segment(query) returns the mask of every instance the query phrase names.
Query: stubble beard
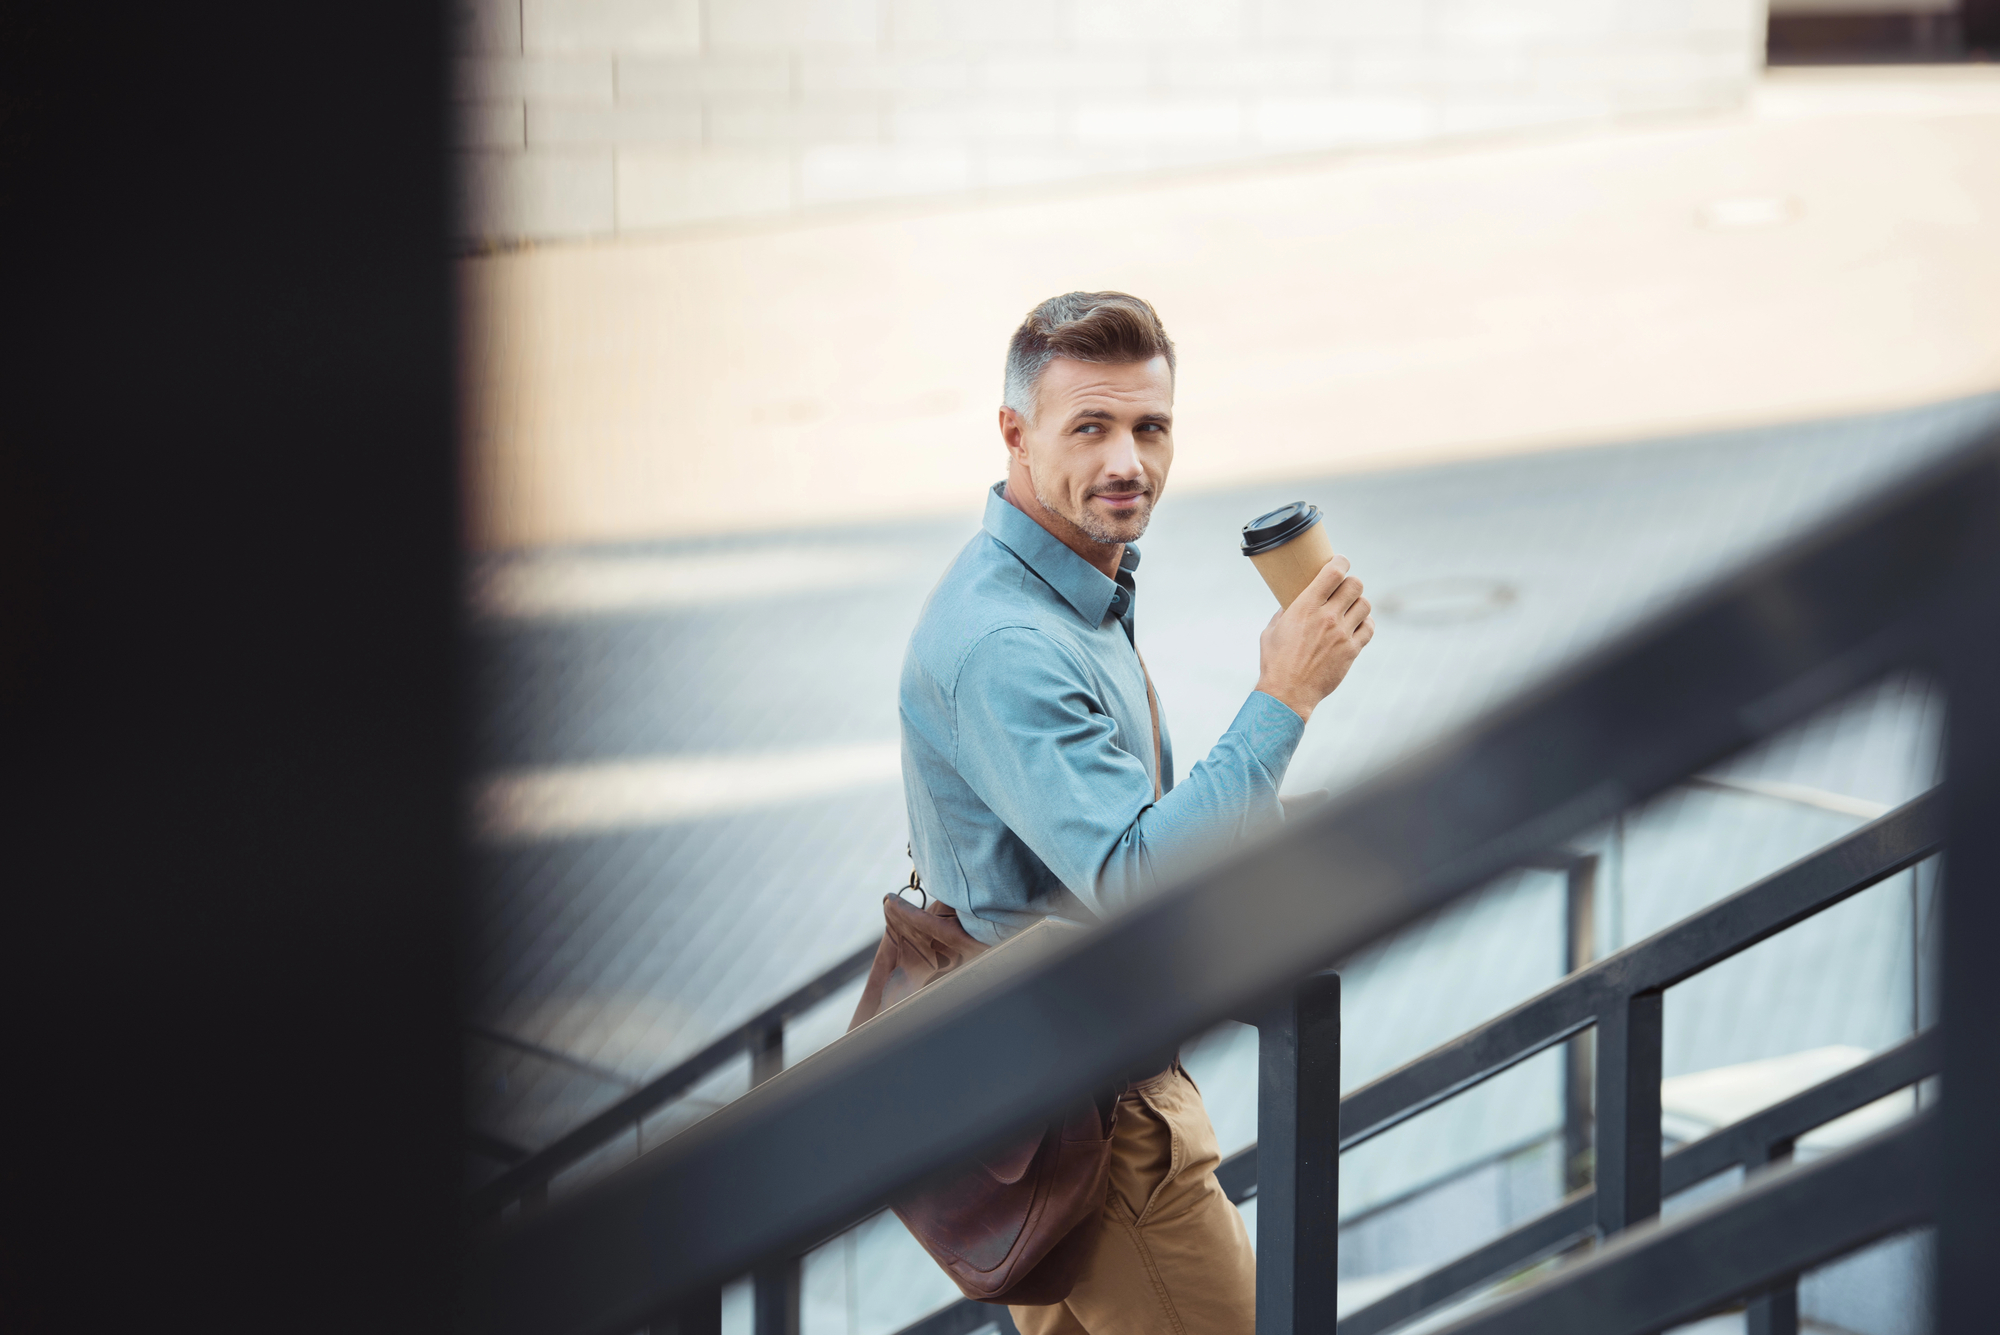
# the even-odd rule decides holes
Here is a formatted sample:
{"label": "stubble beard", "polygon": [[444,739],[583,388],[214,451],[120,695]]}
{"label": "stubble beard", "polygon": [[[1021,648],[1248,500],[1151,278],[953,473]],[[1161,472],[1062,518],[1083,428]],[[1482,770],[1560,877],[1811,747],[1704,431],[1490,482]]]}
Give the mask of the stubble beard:
{"label": "stubble beard", "polygon": [[1037,501],[1048,511],[1060,515],[1092,541],[1108,546],[1134,542],[1143,536],[1150,522],[1153,500],[1150,487],[1137,511],[1119,520],[1098,515],[1088,509],[1088,497],[1076,513],[1054,503],[1036,486],[1035,493]]}

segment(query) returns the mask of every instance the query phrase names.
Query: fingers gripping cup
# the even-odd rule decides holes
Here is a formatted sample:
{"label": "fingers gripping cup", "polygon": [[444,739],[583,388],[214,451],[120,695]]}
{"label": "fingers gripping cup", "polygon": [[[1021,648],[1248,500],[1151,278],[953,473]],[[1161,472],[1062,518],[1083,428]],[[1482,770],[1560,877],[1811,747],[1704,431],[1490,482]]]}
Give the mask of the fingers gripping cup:
{"label": "fingers gripping cup", "polygon": [[1283,608],[1288,606],[1335,555],[1318,507],[1304,502],[1294,502],[1260,516],[1242,529],[1242,550],[1252,561]]}

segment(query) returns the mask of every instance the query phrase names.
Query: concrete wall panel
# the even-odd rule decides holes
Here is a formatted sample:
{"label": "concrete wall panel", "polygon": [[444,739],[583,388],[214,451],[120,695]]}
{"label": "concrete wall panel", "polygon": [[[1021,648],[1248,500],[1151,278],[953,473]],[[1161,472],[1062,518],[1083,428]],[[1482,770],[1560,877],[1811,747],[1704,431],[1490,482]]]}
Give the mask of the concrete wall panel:
{"label": "concrete wall panel", "polygon": [[831,54],[805,54],[797,59],[798,90],[803,94],[846,92],[945,91],[964,90],[970,86],[975,70],[974,61],[963,55],[869,53],[853,55]]}
{"label": "concrete wall panel", "polygon": [[782,52],[773,54],[667,58],[621,55],[616,62],[616,95],[621,102],[661,99],[698,99],[706,95],[718,94],[783,99],[791,93],[793,60]]}
{"label": "concrete wall panel", "polygon": [[708,142],[714,145],[762,146],[786,152],[798,146],[823,143],[873,143],[882,141],[885,116],[878,99],[805,99],[796,105],[748,101],[736,104],[718,102],[709,108],[707,123]]}
{"label": "concrete wall panel", "polygon": [[[458,148],[466,154],[467,240],[491,242],[779,215],[824,205],[1140,173],[1304,151],[1328,151],[1722,109],[1740,104],[1761,61],[1764,0],[1040,0],[1005,7],[985,0],[454,0]],[[573,203],[554,198],[567,181],[582,192]]]}
{"label": "concrete wall panel", "polygon": [[900,99],[888,118],[889,137],[897,142],[971,144],[981,145],[1023,143],[1060,144],[1068,122],[1065,112],[1058,106],[1003,95],[988,94],[967,96],[931,95]]}
{"label": "concrete wall panel", "polygon": [[1007,4],[983,3],[978,0],[887,0],[887,36],[893,45],[949,44],[954,45],[1014,45],[1055,46],[1069,38],[1067,20],[1068,7],[1059,0],[1012,0]]}
{"label": "concrete wall panel", "polygon": [[640,53],[698,51],[702,38],[699,0],[522,0],[523,50],[535,54],[591,51]]}
{"label": "concrete wall panel", "polygon": [[800,178],[800,202],[809,205],[951,193],[966,190],[974,184],[972,155],[965,147],[936,145],[830,145],[807,149],[802,156]]}
{"label": "concrete wall panel", "polygon": [[516,99],[609,104],[614,98],[614,67],[611,58],[525,58],[516,56],[464,59],[457,62],[453,83],[455,96],[468,101]]}
{"label": "concrete wall panel", "polygon": [[518,54],[521,50],[520,0],[448,0],[446,14],[452,50],[463,53]]}
{"label": "concrete wall panel", "polygon": [[1428,6],[1418,3],[1380,3],[1376,0],[1261,0],[1253,18],[1253,35],[1264,38],[1337,40],[1345,42],[1405,39],[1420,40],[1427,31]]}
{"label": "concrete wall panel", "polygon": [[461,104],[453,108],[452,125],[455,143],[461,147],[480,149],[521,149],[526,147],[524,124],[524,104],[519,102]]}
{"label": "concrete wall panel", "polygon": [[708,0],[706,41],[713,47],[793,48],[826,45],[872,48],[880,44],[884,17],[882,0]]}
{"label": "concrete wall panel", "polygon": [[1113,91],[1142,90],[1152,86],[1155,61],[1149,53],[1121,45],[1093,51],[996,52],[986,57],[982,65],[982,86],[991,91],[1040,96],[1052,94],[1073,97],[1091,96]]}
{"label": "concrete wall panel", "polygon": [[1206,98],[1178,98],[1093,100],[1078,107],[1074,128],[1078,143],[1087,146],[1145,145],[1237,142],[1243,134],[1243,107],[1235,98],[1210,97]]}
{"label": "concrete wall panel", "polygon": [[1071,20],[1073,36],[1080,42],[1110,44],[1130,43],[1154,46],[1183,45],[1192,42],[1237,42],[1246,30],[1250,0],[1075,0]]}
{"label": "concrete wall panel", "polygon": [[1300,148],[1374,145],[1418,140],[1436,132],[1435,108],[1429,100],[1416,97],[1349,95],[1262,98],[1252,113],[1251,129],[1258,142],[1277,148]]}
{"label": "concrete wall panel", "polygon": [[532,147],[552,147],[684,144],[699,145],[703,137],[703,116],[699,107],[645,106],[611,107],[553,104],[533,106],[527,118],[527,143]]}
{"label": "concrete wall panel", "polygon": [[481,235],[534,240],[609,234],[616,230],[613,162],[609,151],[560,153],[522,152],[468,154],[461,159],[459,183],[463,210],[478,221]]}
{"label": "concrete wall panel", "polygon": [[792,164],[789,153],[767,151],[622,149],[617,158],[617,216],[620,229],[639,231],[714,221],[721,218],[781,214],[793,206]]}

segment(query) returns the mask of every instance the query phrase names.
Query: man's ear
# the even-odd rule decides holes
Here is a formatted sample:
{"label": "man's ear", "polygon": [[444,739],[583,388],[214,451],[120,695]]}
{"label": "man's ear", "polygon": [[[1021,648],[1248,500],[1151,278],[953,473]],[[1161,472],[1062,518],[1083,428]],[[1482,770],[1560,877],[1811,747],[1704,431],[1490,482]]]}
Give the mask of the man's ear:
{"label": "man's ear", "polygon": [[1026,460],[1025,442],[1023,437],[1025,426],[1017,412],[1010,407],[1003,405],[998,410],[998,424],[1007,450],[1011,458]]}

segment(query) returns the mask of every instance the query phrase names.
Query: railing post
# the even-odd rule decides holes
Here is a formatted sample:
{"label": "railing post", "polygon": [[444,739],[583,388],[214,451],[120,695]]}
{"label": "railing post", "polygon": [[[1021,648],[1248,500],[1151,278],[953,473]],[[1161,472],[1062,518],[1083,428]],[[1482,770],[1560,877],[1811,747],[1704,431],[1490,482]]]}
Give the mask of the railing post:
{"label": "railing post", "polygon": [[784,1070],[784,1033],[782,1021],[757,1031],[748,1037],[752,1064],[750,1082],[753,1087],[761,1084]]}
{"label": "railing post", "polygon": [[[768,1260],[753,1272],[753,1335],[800,1335],[802,1320],[802,1259],[796,1255]],[[751,1085],[760,1085],[784,1070],[783,1019],[751,1035]]]}
{"label": "railing post", "polygon": [[1995,951],[2000,948],[2000,834],[1994,826],[2000,807],[2000,657],[2000,571],[1988,556],[1965,572],[1965,596],[1951,607],[1943,658],[1948,701],[1946,747],[1947,843],[1944,861],[1943,1034],[1945,1053],[1940,1182],[1937,1253],[1937,1305],[1934,1329],[1941,1335],[1967,1335],[1991,1329],[1994,1311],[1993,1262],[2000,1249],[2000,1050],[2000,968],[1995,968]]}
{"label": "railing post", "polygon": [[[1793,1274],[1772,1290],[1750,1299],[1746,1308],[1746,1335],[1798,1335],[1799,1323],[1797,1276]],[[1768,1166],[1788,1162],[1792,1156],[1793,1144],[1788,1140],[1769,1147],[1761,1158],[1754,1161],[1746,1160],[1744,1167],[1746,1176]]]}
{"label": "railing post", "polygon": [[753,1335],[801,1335],[801,1283],[802,1261],[798,1256],[788,1256],[762,1264],[753,1273]]}
{"label": "railing post", "polygon": [[1600,1234],[1607,1237],[1658,1214],[1661,1200],[1661,1108],[1663,992],[1655,991],[1612,1000],[1597,1018],[1596,1175],[1597,1222]]}
{"label": "railing post", "polygon": [[655,1320],[649,1328],[648,1335],[721,1335],[722,1292],[719,1287],[702,1292],[684,1302],[663,1318]]}
{"label": "railing post", "polygon": [[1291,996],[1259,1021],[1259,1055],[1256,1335],[1331,1335],[1336,1321],[1339,1129],[1340,979],[1329,971],[1309,977],[1294,989]]}
{"label": "railing post", "polygon": [[[1576,1035],[1563,1046],[1564,1107],[1563,1144],[1563,1179],[1565,1195],[1591,1186],[1594,1174],[1591,1157],[1592,1133],[1593,1036],[1588,1032]],[[1595,961],[1595,887],[1598,858],[1593,854],[1579,857],[1566,868],[1565,919],[1565,974],[1573,974]]]}

